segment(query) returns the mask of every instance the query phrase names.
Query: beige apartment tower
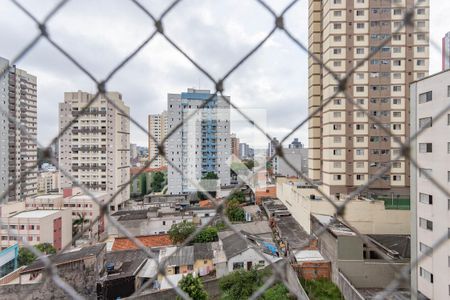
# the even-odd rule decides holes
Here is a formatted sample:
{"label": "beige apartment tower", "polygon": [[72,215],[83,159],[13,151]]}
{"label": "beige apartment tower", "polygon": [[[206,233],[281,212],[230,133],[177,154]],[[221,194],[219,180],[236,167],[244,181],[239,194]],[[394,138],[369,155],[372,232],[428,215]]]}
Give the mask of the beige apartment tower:
{"label": "beige apartment tower", "polygon": [[[413,81],[424,77],[428,74],[429,54],[428,40],[429,22],[429,0],[418,1],[414,0],[309,0],[309,51],[324,63],[317,63],[313,58],[309,58],[309,114],[316,113],[309,123],[309,177],[320,183],[327,194],[337,198],[347,195],[365,183],[384,166],[400,154],[400,146],[382,127],[390,130],[392,135],[403,141],[409,136],[409,84]],[[394,162],[389,171],[380,179],[371,184],[369,191],[365,191],[366,195],[386,195],[398,197],[409,194],[410,167],[404,157]],[[334,72],[338,78],[344,78],[348,72],[361,63],[363,64],[345,81],[345,91],[349,100],[339,90],[339,84],[330,70]],[[400,28],[403,23],[404,13],[414,9],[414,26]],[[381,126],[369,119],[369,115],[377,119]]]}
{"label": "beige apartment tower", "polygon": [[[108,92],[107,96],[114,104],[110,103],[104,95],[100,95],[89,107],[86,111],[82,112],[95,95],[86,92],[79,91],[64,93],[64,102],[59,104],[59,123],[61,132],[74,118],[78,118],[70,126],[61,137],[59,143],[59,166],[77,180],[93,191],[100,192],[106,192],[110,198],[130,181],[130,135],[129,108],[124,104],[121,94],[117,92]],[[112,211],[121,209],[125,201],[129,199],[130,191],[128,184],[116,197],[110,205]],[[74,182],[61,171],[60,189],[72,187]]]}
{"label": "beige apartment tower", "polygon": [[154,159],[150,165],[150,167],[155,168],[159,168],[165,166],[167,166],[167,162],[163,156],[158,155],[159,151],[158,150],[158,144],[163,141],[167,134],[167,112],[165,111],[160,114],[152,114],[148,116],[148,129],[150,134],[155,138],[156,142],[149,136],[148,139],[148,146],[149,160]]}

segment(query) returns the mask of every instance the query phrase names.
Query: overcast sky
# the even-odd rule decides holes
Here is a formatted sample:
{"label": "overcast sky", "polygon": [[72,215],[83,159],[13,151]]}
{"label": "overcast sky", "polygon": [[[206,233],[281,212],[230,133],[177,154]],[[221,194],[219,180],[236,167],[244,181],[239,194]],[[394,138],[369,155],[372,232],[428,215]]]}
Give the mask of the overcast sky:
{"label": "overcast sky", "polygon": [[[166,34],[216,79],[221,77],[269,32],[273,24],[273,17],[254,0],[184,0],[167,15],[163,22]],[[256,118],[271,135],[281,138],[307,116],[307,55],[281,32],[276,32],[258,51],[225,81],[225,94],[231,96],[231,101]],[[49,33],[54,40],[99,80],[103,79],[113,68],[150,35],[154,28],[152,21],[129,0],[71,0],[49,23]],[[190,87],[209,89],[214,88],[210,81],[162,37],[158,35],[147,46],[113,77],[107,86],[108,90],[121,92],[125,102],[130,108],[132,118],[147,127],[147,115],[163,111],[167,106],[167,93],[180,93]],[[41,40],[17,65],[38,77],[38,140],[46,145],[58,132],[58,117],[57,104],[63,101],[63,92],[81,90],[95,93],[96,88],[92,81],[45,40]],[[8,0],[0,0],[0,56],[12,60],[38,32],[33,22]],[[450,28],[450,0],[431,0],[431,38],[439,46],[442,37]],[[307,0],[301,0],[286,14],[285,25],[294,36],[307,45]],[[236,118],[231,127],[243,141],[261,145],[267,142],[258,137],[257,131]],[[41,20],[58,1],[53,0],[19,1]],[[168,0],[146,1],[141,1],[154,15],[159,16],[168,4]],[[147,145],[146,134],[132,125],[131,132],[131,141],[140,145]],[[440,50],[431,47],[430,72],[440,71]],[[265,1],[279,13],[290,1],[280,0]],[[307,124],[293,135],[307,144]]]}

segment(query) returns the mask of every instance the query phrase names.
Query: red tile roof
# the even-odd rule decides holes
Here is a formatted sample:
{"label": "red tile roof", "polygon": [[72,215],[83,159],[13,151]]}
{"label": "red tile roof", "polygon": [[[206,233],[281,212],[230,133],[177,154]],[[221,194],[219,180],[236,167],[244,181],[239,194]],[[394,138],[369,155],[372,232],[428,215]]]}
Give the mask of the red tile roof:
{"label": "red tile roof", "polygon": [[[168,234],[163,234],[159,235],[139,236],[135,237],[147,247],[154,247],[169,246],[173,245],[173,244]],[[123,237],[124,238],[115,238],[112,249],[112,251],[120,250],[124,250],[137,249],[137,246],[133,242],[127,238]]]}

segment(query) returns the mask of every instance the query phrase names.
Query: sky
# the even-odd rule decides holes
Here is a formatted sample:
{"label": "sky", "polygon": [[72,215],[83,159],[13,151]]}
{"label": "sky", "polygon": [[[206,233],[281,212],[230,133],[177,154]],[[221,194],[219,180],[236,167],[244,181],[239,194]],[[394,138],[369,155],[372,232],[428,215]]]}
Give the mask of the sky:
{"label": "sky", "polygon": [[[272,136],[282,138],[307,117],[308,56],[281,31],[276,31],[264,45],[227,78],[224,85],[226,95],[230,96],[232,102],[250,116]],[[214,78],[219,79],[225,74],[259,42],[269,33],[273,26],[273,18],[257,1],[227,0],[183,0],[163,19],[164,32],[184,51]],[[58,12],[48,24],[49,36],[99,80],[104,79],[124,58],[141,44],[154,30],[153,21],[129,0],[72,0]],[[113,76],[106,86],[108,90],[122,93],[124,102],[130,107],[130,116],[146,128],[148,114],[160,113],[167,108],[167,94],[184,92],[188,88],[214,89],[212,82],[160,35],[156,35],[135,57]],[[64,92],[81,90],[96,93],[96,87],[92,80],[52,46],[48,41],[43,39],[16,64],[38,78],[38,141],[45,146],[58,132],[58,103],[63,101]],[[8,0],[0,0],[0,56],[12,60],[39,32],[32,20]],[[450,0],[431,0],[430,30],[432,42],[440,47],[442,37],[450,28],[450,20],[447,14],[450,9]],[[307,0],[301,0],[285,14],[285,26],[298,40],[307,46]],[[232,132],[236,132],[241,141],[249,143],[256,147],[262,147],[268,142],[259,131],[245,121],[237,112],[232,112]],[[57,0],[21,0],[21,4],[40,20],[57,4]],[[167,0],[142,0],[139,2],[154,15],[158,17],[171,2]],[[430,46],[430,74],[440,71],[441,50]],[[146,133],[131,125],[131,142],[143,146],[147,145]],[[279,14],[290,1],[283,0],[265,0]],[[307,123],[287,140],[298,137],[307,146]]]}

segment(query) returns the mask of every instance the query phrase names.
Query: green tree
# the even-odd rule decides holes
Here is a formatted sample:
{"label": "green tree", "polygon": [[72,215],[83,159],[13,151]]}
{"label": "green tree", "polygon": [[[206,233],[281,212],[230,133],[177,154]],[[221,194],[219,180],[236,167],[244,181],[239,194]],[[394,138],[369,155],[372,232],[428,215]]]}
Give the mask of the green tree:
{"label": "green tree", "polygon": [[200,231],[194,239],[194,242],[197,243],[204,243],[213,242],[218,240],[218,230],[217,228],[212,226],[209,226]]}
{"label": "green tree", "polygon": [[82,214],[78,213],[76,219],[72,221],[72,232],[73,236],[77,234],[78,232],[82,232],[84,229],[84,224],[89,222],[89,220],[85,218]]}
{"label": "green tree", "polygon": [[[27,265],[34,261],[37,257],[27,248],[23,247],[19,249],[18,260],[19,266],[22,266]],[[35,246],[35,248],[39,250],[41,253],[46,254],[54,254],[56,253],[56,249],[49,243],[43,243]]]}
{"label": "green tree", "polygon": [[239,200],[233,199],[227,202],[226,214],[230,221],[235,222],[241,222],[245,221],[245,213],[244,211],[240,206]]}
{"label": "green tree", "polygon": [[[181,290],[182,290],[187,294],[193,299],[198,300],[204,300],[208,299],[208,295],[204,288],[202,280],[198,277],[194,277],[192,274],[188,274],[181,279],[178,284]],[[181,299],[178,295],[177,300]]]}
{"label": "green tree", "polygon": [[256,269],[252,269],[249,271],[243,270],[245,269],[240,269],[229,274],[223,277],[219,281],[219,287],[222,292],[221,300],[234,300],[247,299],[264,283],[264,279],[268,276],[269,271],[264,270],[258,271]]}
{"label": "green tree", "polygon": [[175,224],[173,224],[168,232],[169,235],[171,239],[174,244],[180,243],[184,241],[187,238],[195,231],[196,227],[192,222],[188,222],[184,221],[183,222]]}
{"label": "green tree", "polygon": [[255,164],[254,160],[246,160],[245,159],[244,164],[248,169],[253,170],[254,166],[255,168]]}
{"label": "green tree", "polygon": [[152,192],[161,192],[165,184],[165,177],[163,172],[156,172],[153,176],[152,180],[151,185]]}
{"label": "green tree", "polygon": [[140,186],[141,196],[143,196],[147,194],[147,174],[144,173],[140,175]]}
{"label": "green tree", "polygon": [[237,200],[240,202],[238,203],[244,203],[245,201],[245,195],[242,191],[238,191],[234,193],[230,196],[230,199]]}
{"label": "green tree", "polygon": [[329,280],[324,278],[313,280],[307,280],[301,279],[301,283],[305,290],[311,300],[323,300],[327,299],[334,300],[339,300],[344,299],[338,287],[334,283]]}

